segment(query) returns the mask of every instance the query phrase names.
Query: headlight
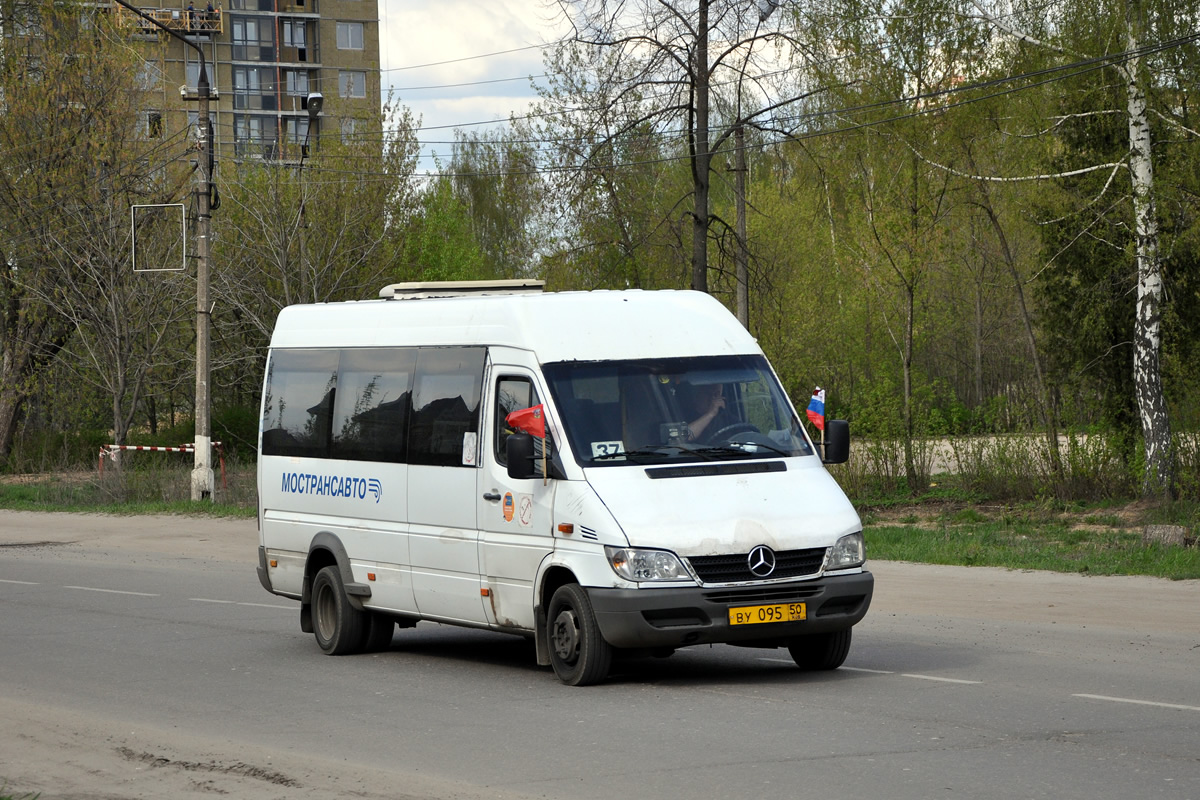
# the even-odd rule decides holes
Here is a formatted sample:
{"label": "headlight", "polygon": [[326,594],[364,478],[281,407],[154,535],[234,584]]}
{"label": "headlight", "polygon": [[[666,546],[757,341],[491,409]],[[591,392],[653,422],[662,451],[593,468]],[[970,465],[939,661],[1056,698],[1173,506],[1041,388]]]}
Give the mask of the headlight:
{"label": "headlight", "polygon": [[837,542],[828,552],[825,569],[830,570],[846,569],[861,566],[865,560],[865,546],[862,532],[857,532],[841,537]]}
{"label": "headlight", "polygon": [[617,574],[628,580],[637,582],[652,581],[667,581],[690,580],[690,576],[677,556],[671,551],[634,548],[619,548],[606,546],[605,551],[612,567]]}

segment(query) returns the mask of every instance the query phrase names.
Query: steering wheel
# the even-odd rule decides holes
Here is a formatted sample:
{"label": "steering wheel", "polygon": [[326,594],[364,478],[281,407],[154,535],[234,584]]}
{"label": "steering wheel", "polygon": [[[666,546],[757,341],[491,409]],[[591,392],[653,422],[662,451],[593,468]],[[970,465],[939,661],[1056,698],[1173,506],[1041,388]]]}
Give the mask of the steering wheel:
{"label": "steering wheel", "polygon": [[758,428],[754,424],[747,422],[736,422],[722,427],[706,438],[707,442],[715,442],[730,438],[735,434],[745,432],[758,432]]}

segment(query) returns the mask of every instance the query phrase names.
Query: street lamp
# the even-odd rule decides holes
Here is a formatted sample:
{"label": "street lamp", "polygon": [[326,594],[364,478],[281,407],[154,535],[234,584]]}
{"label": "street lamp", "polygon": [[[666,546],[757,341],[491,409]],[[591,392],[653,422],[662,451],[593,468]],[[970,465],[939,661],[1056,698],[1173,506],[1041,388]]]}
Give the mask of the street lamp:
{"label": "street lamp", "polygon": [[308,151],[311,132],[323,107],[323,95],[319,93],[311,93],[307,96],[306,105],[308,116],[308,121],[298,169],[298,179],[300,191],[299,225],[300,251],[300,278],[301,300],[307,302],[307,266],[305,248],[305,215],[306,195],[302,175],[303,163]]}

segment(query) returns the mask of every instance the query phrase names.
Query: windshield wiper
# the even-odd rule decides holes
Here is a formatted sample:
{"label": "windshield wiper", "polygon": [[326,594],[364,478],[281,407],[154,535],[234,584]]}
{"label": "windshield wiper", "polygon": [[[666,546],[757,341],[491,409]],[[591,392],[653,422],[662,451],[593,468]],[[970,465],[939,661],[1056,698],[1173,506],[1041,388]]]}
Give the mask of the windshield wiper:
{"label": "windshield wiper", "polygon": [[595,456],[591,459],[593,462],[628,458],[635,461],[639,458],[646,458],[655,457],[660,459],[670,457],[672,451],[696,455],[706,460],[713,460],[712,448],[703,447],[697,448],[674,444],[664,444]]}
{"label": "windshield wiper", "polygon": [[714,457],[718,455],[734,455],[750,457],[762,455],[755,450],[761,448],[783,456],[790,456],[790,452],[775,446],[755,441],[757,442],[733,443],[725,445],[713,445],[702,448],[698,448],[696,452],[702,452]]}

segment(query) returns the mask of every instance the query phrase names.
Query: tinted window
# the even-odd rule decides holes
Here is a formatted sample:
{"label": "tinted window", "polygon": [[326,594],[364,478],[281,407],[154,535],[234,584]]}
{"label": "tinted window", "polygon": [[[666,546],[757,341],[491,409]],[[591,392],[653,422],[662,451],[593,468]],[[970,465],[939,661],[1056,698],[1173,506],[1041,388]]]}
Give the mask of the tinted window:
{"label": "tinted window", "polygon": [[476,458],[482,376],[486,352],[485,348],[432,348],[419,350],[416,374],[413,390],[408,463],[444,466],[474,465]]}
{"label": "tinted window", "polygon": [[413,349],[391,349],[344,350],[340,362],[338,388],[332,423],[332,458],[403,463],[407,456],[407,435],[411,404],[410,399],[417,350]]}
{"label": "tinted window", "polygon": [[498,380],[496,395],[494,453],[498,464],[507,465],[506,450],[506,440],[516,431],[510,427],[506,421],[507,415],[514,411],[531,407],[539,403],[536,392],[527,378],[513,377],[503,377]]}
{"label": "tinted window", "polygon": [[262,454],[321,458],[329,456],[330,430],[337,376],[338,351],[322,350],[282,350],[273,352],[269,364],[262,422],[263,435]]}

